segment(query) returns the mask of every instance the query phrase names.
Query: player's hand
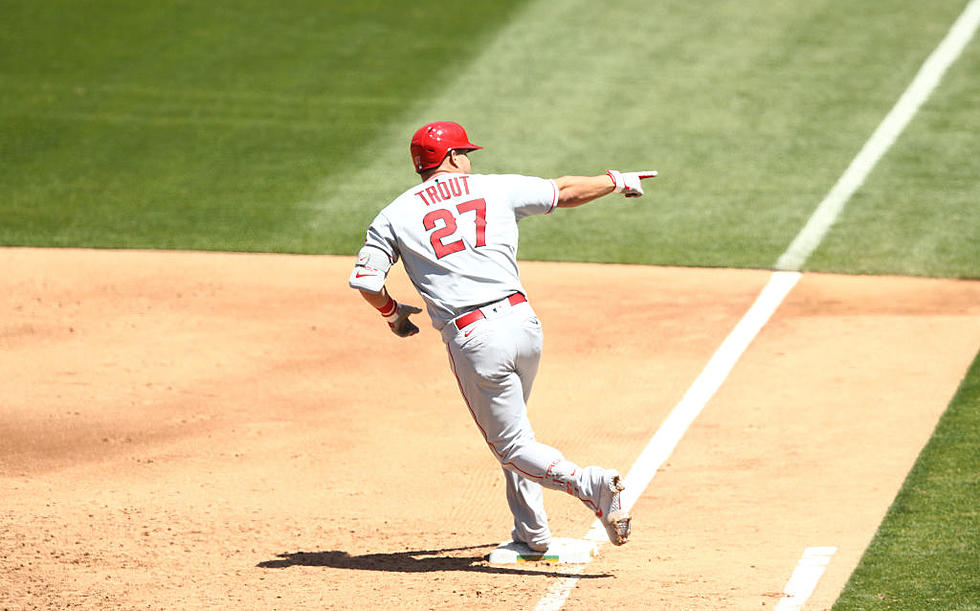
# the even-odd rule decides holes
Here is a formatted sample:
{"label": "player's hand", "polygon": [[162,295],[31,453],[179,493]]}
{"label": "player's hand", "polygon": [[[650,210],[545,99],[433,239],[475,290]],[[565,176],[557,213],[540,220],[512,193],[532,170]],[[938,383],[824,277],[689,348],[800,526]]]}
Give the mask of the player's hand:
{"label": "player's hand", "polygon": [[656,177],[658,173],[656,170],[651,170],[635,172],[621,172],[617,170],[609,170],[607,173],[614,182],[614,192],[622,193],[627,197],[641,197],[644,193],[641,183],[641,179]]}
{"label": "player's hand", "polygon": [[423,312],[420,308],[403,304],[398,304],[397,309],[394,315],[387,318],[389,326],[393,333],[401,337],[409,337],[418,333],[419,329],[414,323],[409,320],[410,315],[417,314]]}

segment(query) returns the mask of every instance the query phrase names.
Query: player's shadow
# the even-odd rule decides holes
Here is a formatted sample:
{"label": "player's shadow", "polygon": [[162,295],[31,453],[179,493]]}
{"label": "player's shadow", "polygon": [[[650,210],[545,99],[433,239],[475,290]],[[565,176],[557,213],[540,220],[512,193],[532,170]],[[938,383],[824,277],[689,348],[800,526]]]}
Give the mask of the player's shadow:
{"label": "player's shadow", "polygon": [[[531,570],[486,564],[489,552],[496,544],[483,545],[433,550],[421,550],[387,553],[378,553],[353,556],[346,552],[336,551],[299,552],[278,554],[277,559],[260,562],[258,568],[279,569],[295,566],[324,567],[354,570],[412,573],[462,571],[483,573],[553,577],[573,577],[585,579],[614,577],[609,574],[583,574],[550,570],[554,565],[540,563],[542,570]],[[455,555],[445,555],[457,552],[473,552],[486,549],[486,553]]]}

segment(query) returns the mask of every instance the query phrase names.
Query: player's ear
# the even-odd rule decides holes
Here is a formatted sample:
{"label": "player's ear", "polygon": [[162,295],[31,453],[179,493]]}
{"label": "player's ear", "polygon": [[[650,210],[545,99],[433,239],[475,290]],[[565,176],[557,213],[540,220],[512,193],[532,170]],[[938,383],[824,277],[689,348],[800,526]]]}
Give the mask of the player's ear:
{"label": "player's ear", "polygon": [[465,150],[451,149],[450,153],[452,164],[456,167],[460,167],[461,164],[460,157],[467,157],[467,153],[470,152]]}

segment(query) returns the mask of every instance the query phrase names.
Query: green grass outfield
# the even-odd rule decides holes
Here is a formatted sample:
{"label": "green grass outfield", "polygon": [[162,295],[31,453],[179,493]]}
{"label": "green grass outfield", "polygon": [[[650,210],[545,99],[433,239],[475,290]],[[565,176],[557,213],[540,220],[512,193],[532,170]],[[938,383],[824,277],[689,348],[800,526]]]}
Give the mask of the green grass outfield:
{"label": "green grass outfield", "polygon": [[[408,160],[408,138],[420,124],[437,119],[459,120],[485,149],[472,156],[476,172],[514,172],[548,176],[601,173],[608,168],[660,170],[649,198],[608,198],[588,207],[524,221],[520,256],[524,259],[771,269],[963,9],[966,0],[864,0],[731,0],[640,2],[534,1],[434,2],[194,1],[0,0],[0,245],[146,248],[354,254],[375,212],[416,179]],[[804,269],[833,272],[979,278],[980,270],[980,40],[974,38],[910,125],[854,197]],[[980,596],[975,508],[980,503],[976,481],[980,370],[975,366],[839,603],[840,608],[975,608]],[[954,505],[912,502],[912,491],[939,492]],[[972,543],[957,554],[937,553],[970,538]],[[907,595],[901,583],[929,593],[922,599]]]}
{"label": "green grass outfield", "polygon": [[855,609],[980,609],[980,563],[978,559],[980,532],[977,527],[980,516],[980,428],[980,358],[978,358],[908,477],[879,530],[834,607],[837,611]]}

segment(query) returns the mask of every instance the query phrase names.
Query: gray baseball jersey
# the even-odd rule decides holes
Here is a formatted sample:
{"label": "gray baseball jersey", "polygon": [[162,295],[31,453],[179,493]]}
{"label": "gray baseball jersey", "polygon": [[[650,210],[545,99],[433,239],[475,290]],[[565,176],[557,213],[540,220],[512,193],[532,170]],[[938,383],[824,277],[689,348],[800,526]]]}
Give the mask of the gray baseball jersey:
{"label": "gray baseball jersey", "polygon": [[544,486],[570,493],[600,517],[613,472],[594,466],[582,468],[564,458],[559,450],[535,440],[526,405],[538,368],[543,342],[542,327],[529,302],[515,293],[524,293],[517,267],[518,221],[529,215],[550,213],[558,205],[559,189],[554,180],[514,175],[476,175],[440,173],[396,198],[373,220],[349,282],[353,288],[379,293],[393,264],[401,258],[409,277],[425,301],[434,326],[441,330],[453,371],[470,413],[504,471],[508,504],[515,521],[511,538],[545,550],[552,540],[540,488]]}
{"label": "gray baseball jersey", "polygon": [[551,213],[558,203],[558,188],[553,180],[519,175],[487,175],[450,173],[435,175],[423,183],[404,192],[380,212],[369,227],[365,243],[349,282],[351,287],[374,292],[380,291],[391,266],[401,259],[409,277],[425,302],[434,327],[440,330],[450,321],[475,307],[502,299],[516,292],[524,292],[519,276],[516,258],[518,246],[518,221],[530,215]]}

